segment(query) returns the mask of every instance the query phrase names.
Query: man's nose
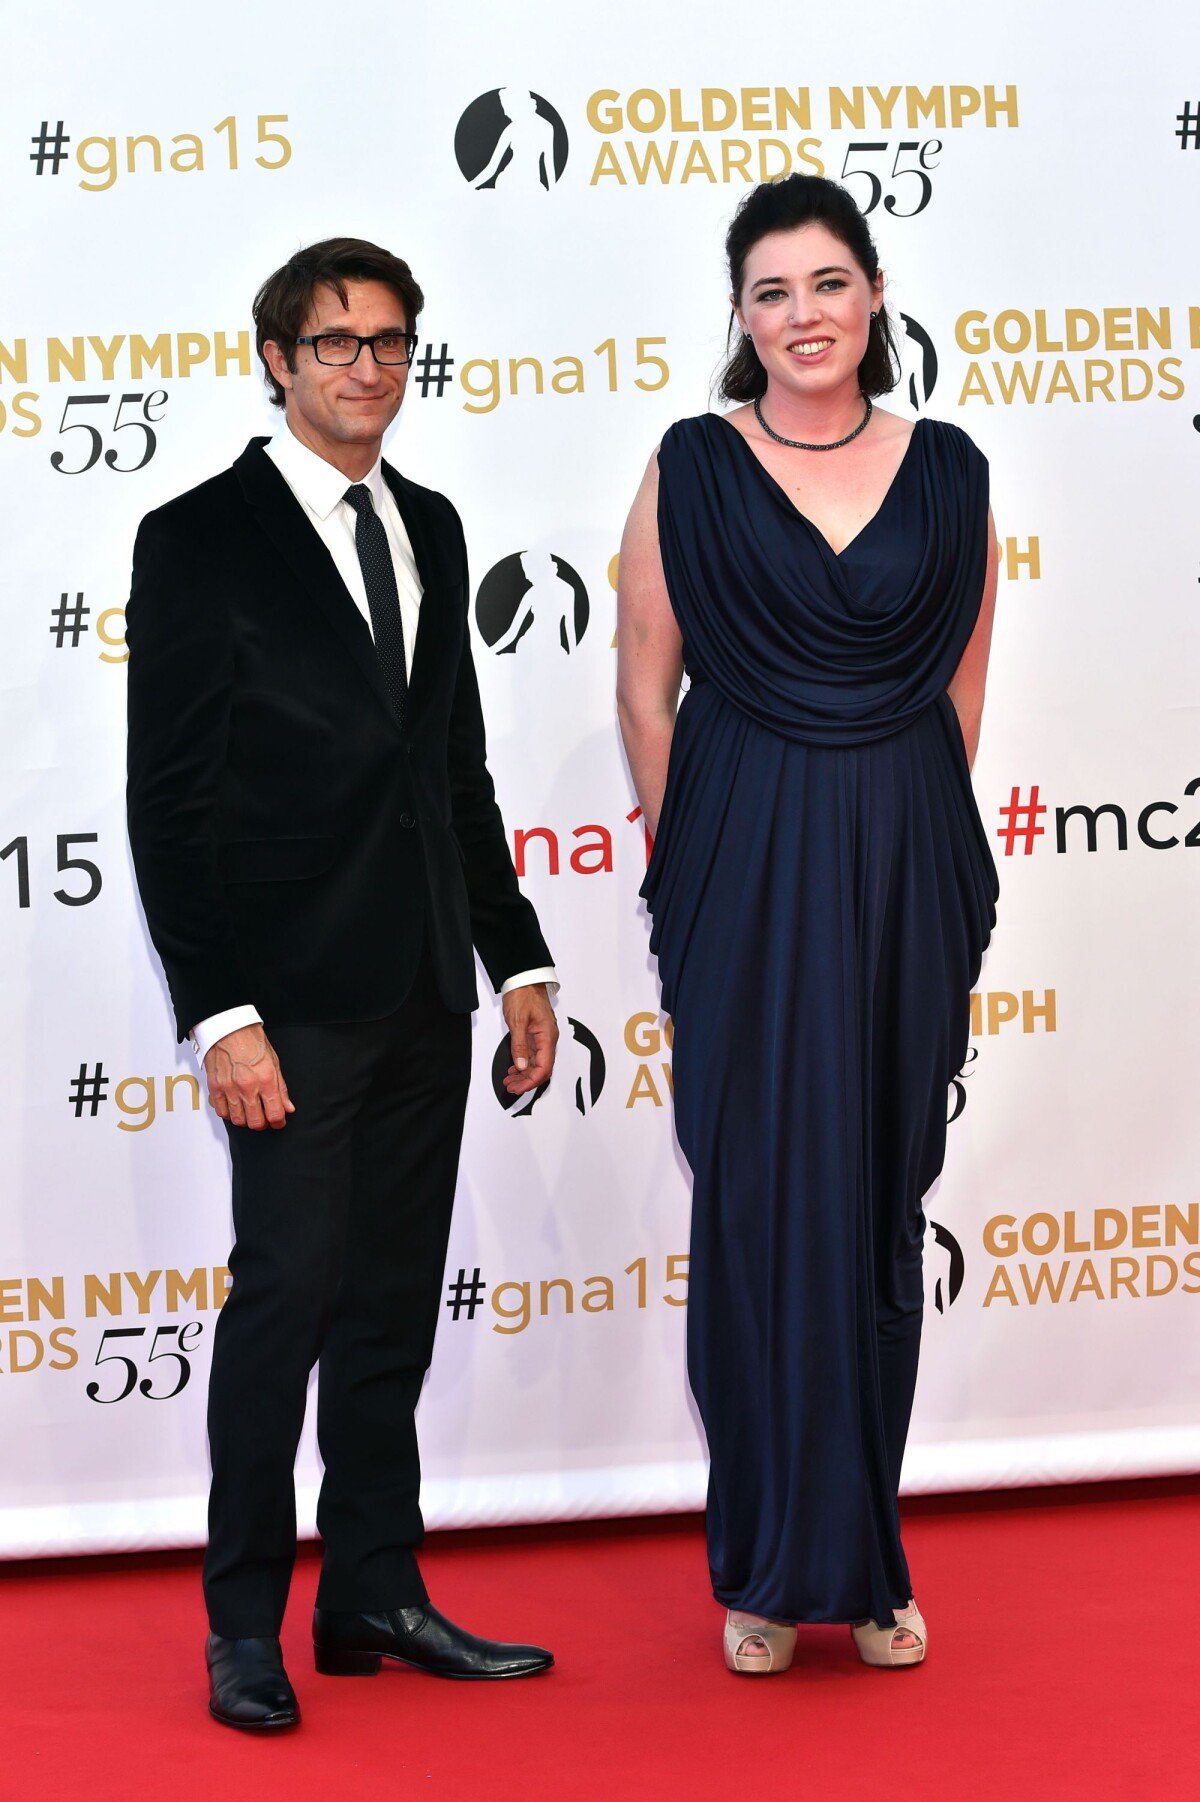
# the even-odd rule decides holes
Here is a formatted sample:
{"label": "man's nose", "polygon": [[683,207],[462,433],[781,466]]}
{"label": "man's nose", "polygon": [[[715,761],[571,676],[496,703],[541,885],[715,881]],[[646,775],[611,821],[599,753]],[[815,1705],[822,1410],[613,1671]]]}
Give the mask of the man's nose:
{"label": "man's nose", "polygon": [[372,386],[377,384],[381,379],[381,368],[375,358],[373,345],[363,344],[352,368],[353,375],[361,383]]}

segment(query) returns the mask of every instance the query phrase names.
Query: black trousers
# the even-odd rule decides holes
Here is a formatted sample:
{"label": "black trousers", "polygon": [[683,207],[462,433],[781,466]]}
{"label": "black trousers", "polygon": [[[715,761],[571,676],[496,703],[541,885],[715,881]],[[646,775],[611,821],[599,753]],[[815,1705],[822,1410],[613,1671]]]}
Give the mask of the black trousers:
{"label": "black trousers", "polygon": [[436,1329],[470,1069],[470,1016],[448,1012],[437,991],[426,952],[406,1001],[384,1020],[328,1025],[267,1026],[297,1110],[281,1131],[228,1128],[233,1172],[232,1288],[216,1324],[209,1395],[212,1482],[204,1586],[211,1627],[225,1638],[278,1635],[295,1557],[294,1461],[304,1418],[309,1374],[319,1360],[317,1437],[324,1468],[316,1521],[325,1546],[317,1603],[341,1611],[411,1606],[426,1599],[415,1555],[422,1533],[415,1412]]}

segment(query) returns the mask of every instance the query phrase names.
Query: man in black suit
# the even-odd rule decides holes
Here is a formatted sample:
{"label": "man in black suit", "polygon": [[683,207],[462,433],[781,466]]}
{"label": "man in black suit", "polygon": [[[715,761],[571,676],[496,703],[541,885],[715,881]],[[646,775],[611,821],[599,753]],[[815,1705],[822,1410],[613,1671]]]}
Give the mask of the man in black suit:
{"label": "man in black suit", "polygon": [[253,440],[231,468],[147,516],[137,536],[130,607],[128,828],[147,924],[166,971],[181,1037],[193,1039],[231,1146],[235,1238],[231,1290],[215,1329],[209,1403],[212,1485],[205,1573],[212,1714],[229,1725],[273,1729],[299,1720],[278,1639],[295,1552],[294,1464],[311,1368],[319,1358],[318,1436],[325,1469],[317,1516],[325,1550],[313,1628],[318,1670],[373,1675],[388,1656],[446,1676],[508,1677],[546,1669],[549,1652],[483,1640],[453,1625],[430,1604],[414,1557],[422,1532],[414,1412],[434,1339],[468,1083],[471,1011],[477,1006],[473,944],[502,997],[513,1051],[505,1086],[519,1096],[549,1078],[557,1035],[548,993],[555,974],[532,907],[520,895],[485,760],[484,728],[468,636],[466,549],[453,505],[381,462],[382,438],[402,403],[423,297],[406,263],[366,241],[335,238],[298,253],[262,286],[254,306],[259,351],[284,422],[274,440]]}

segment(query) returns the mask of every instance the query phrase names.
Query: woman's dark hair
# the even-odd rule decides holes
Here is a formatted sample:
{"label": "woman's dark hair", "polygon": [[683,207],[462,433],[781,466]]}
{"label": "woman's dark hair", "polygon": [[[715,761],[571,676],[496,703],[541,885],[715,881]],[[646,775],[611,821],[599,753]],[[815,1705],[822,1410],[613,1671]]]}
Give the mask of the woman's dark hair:
{"label": "woman's dark hair", "polygon": [[344,308],[347,303],[347,281],[377,281],[390,288],[403,308],[407,330],[413,331],[425,299],[407,264],[383,248],[364,240],[342,237],[321,241],[297,252],[262,284],[253,303],[257,350],[262,361],[273,405],[283,407],[286,394],[269,369],[264,354],[264,343],[274,340],[284,352],[289,370],[294,369],[295,344],[310,316],[316,288],[326,286],[333,290]]}
{"label": "woman's dark hair", "polygon": [[[783,179],[758,185],[741,202],[730,225],[725,244],[732,293],[740,301],[748,253],[759,240],[770,233],[819,224],[842,242],[871,282],[879,271],[878,255],[865,217],[846,188],[824,177],[794,174]],[[735,317],[731,316],[727,341],[727,359],[720,376],[718,390],[721,399],[742,402],[762,398],[768,379],[750,338],[741,333]],[[875,397],[893,390],[899,377],[900,363],[886,309],[881,305],[870,328],[866,352],[857,370],[862,394]],[[730,349],[736,332],[737,345]]]}

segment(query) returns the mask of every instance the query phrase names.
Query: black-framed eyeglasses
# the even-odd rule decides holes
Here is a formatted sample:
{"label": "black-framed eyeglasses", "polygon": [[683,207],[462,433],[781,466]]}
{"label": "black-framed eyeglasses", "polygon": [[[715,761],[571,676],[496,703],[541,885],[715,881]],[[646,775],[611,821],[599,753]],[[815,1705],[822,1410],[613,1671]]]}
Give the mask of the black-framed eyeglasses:
{"label": "black-framed eyeglasses", "polygon": [[343,332],[325,332],[297,337],[295,344],[312,346],[317,361],[327,366],[347,367],[355,364],[362,349],[369,346],[378,365],[403,365],[411,362],[418,342],[417,334],[391,331],[365,336]]}

